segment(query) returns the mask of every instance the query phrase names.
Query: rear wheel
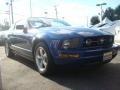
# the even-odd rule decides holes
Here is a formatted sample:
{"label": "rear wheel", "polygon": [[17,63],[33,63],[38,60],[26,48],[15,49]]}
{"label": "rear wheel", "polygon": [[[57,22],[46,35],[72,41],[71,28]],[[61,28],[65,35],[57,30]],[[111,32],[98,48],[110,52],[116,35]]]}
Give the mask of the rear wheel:
{"label": "rear wheel", "polygon": [[15,55],[14,54],[10,48],[9,44],[6,40],[5,43],[5,53],[7,57],[11,57]]}
{"label": "rear wheel", "polygon": [[46,45],[45,43],[41,42],[38,44],[37,45],[35,49],[35,53],[34,57],[35,55],[35,60],[37,68],[40,74],[45,75],[49,74],[53,71],[54,67],[54,65],[51,54],[50,54],[49,50]]}

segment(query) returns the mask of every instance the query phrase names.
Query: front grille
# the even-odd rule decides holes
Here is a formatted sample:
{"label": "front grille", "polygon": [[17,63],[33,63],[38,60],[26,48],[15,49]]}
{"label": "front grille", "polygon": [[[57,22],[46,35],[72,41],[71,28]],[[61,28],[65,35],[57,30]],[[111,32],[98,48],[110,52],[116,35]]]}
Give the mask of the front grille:
{"label": "front grille", "polygon": [[[89,47],[102,46],[112,46],[112,45],[114,41],[114,37],[112,36],[97,36],[99,37],[96,36],[94,37],[88,37],[84,39],[83,47]],[[89,42],[90,43],[87,42],[88,40]]]}

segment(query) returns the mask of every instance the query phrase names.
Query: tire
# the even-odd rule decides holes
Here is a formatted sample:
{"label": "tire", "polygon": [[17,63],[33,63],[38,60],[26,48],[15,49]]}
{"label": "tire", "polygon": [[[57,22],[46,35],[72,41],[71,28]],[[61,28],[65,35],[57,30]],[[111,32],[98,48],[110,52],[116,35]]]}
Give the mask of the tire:
{"label": "tire", "polygon": [[11,58],[12,56],[13,58],[14,54],[10,48],[10,44],[6,41],[5,42],[5,52],[6,56]]}
{"label": "tire", "polygon": [[45,75],[52,74],[52,73],[54,70],[54,63],[52,59],[52,57],[46,44],[42,42],[41,42],[37,44],[34,51],[34,57],[37,68],[40,74]]}

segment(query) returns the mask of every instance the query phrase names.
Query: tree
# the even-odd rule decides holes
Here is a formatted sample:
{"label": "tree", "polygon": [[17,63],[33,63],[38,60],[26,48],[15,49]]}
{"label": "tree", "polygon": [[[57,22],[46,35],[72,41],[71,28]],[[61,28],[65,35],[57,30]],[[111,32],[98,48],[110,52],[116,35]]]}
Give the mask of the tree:
{"label": "tree", "polygon": [[0,31],[7,30],[10,28],[9,22],[5,20],[4,19],[4,24],[0,24]]}
{"label": "tree", "polygon": [[118,5],[115,9],[115,19],[118,20],[120,19],[120,5]]}
{"label": "tree", "polygon": [[3,30],[8,30],[10,26],[8,21],[6,20],[4,20]]}
{"label": "tree", "polygon": [[110,7],[106,9],[104,14],[103,15],[102,20],[106,17],[112,21],[116,20],[115,19],[115,10]]}
{"label": "tree", "polygon": [[91,25],[94,25],[99,23],[100,21],[98,16],[93,16],[91,19]]}

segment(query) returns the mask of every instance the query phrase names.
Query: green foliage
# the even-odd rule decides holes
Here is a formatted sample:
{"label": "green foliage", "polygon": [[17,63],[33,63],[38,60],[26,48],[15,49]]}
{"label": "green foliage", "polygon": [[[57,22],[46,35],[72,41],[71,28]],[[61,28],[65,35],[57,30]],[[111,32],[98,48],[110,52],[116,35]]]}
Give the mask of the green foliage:
{"label": "green foliage", "polygon": [[116,18],[114,19],[119,20],[120,20],[120,5],[118,5],[115,9],[115,16]]}
{"label": "green foliage", "polygon": [[91,25],[94,25],[99,23],[100,21],[98,16],[93,16],[91,19]]}
{"label": "green foliage", "polygon": [[115,19],[115,10],[110,7],[106,9],[104,14],[102,18],[102,21],[106,16],[109,20],[114,21]]}
{"label": "green foliage", "polygon": [[106,17],[112,21],[116,20],[120,20],[120,5],[119,5],[114,9],[113,9],[110,7],[106,9],[104,14],[102,18],[103,19]]}
{"label": "green foliage", "polygon": [[[110,7],[107,8],[104,13],[102,17],[102,20],[106,18],[104,17],[106,17],[112,21],[116,20],[120,20],[120,5],[119,5],[114,9]],[[91,19],[91,24],[94,25],[98,23],[99,21],[99,20],[98,16],[93,16]]]}
{"label": "green foliage", "polygon": [[6,30],[8,30],[10,27],[9,22],[5,21],[3,26],[3,24],[0,24],[0,29],[1,31]]}

